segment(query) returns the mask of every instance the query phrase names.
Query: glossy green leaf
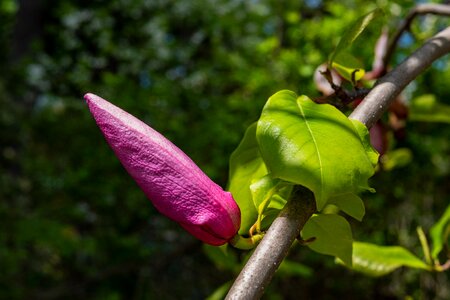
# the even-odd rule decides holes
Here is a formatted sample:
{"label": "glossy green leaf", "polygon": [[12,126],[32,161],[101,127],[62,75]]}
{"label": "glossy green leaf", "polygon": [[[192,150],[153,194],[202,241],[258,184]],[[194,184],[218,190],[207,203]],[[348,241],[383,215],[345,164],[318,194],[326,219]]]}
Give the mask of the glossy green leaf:
{"label": "glossy green leaf", "polygon": [[293,183],[307,187],[314,193],[318,210],[322,209],[329,198],[346,193],[355,193],[369,189],[367,179],[374,174],[373,164],[377,156],[376,151],[371,148],[367,129],[363,130],[364,125],[355,126],[357,121],[351,121],[343,114],[333,106],[326,104],[317,104],[305,96],[298,97],[294,92],[283,90],[270,97],[263,110],[257,126],[256,135],[262,157],[272,176]]}
{"label": "glossy green leaf", "polygon": [[426,94],[413,99],[410,104],[409,120],[414,121],[431,122],[435,122],[450,123],[450,106],[440,103],[436,100],[435,95],[430,94]]}
{"label": "glossy green leaf", "polygon": [[321,214],[319,215],[313,215],[306,223],[301,232],[301,236],[305,240],[315,237],[314,241],[307,244],[309,248],[319,253],[329,255],[335,256],[344,261],[346,265],[351,265],[352,261],[352,234],[350,226],[344,217],[334,214]]}
{"label": "glossy green leaf", "polygon": [[365,214],[365,207],[363,202],[360,197],[355,194],[351,193],[346,193],[339,195],[335,196],[328,201],[328,203],[333,204],[337,206],[344,212],[350,216],[358,220],[358,221],[362,221]]}
{"label": "glossy green leaf", "polygon": [[342,37],[338,44],[333,52],[330,57],[329,64],[330,65],[332,64],[336,56],[338,56],[342,51],[350,46],[358,37],[369,24],[376,18],[382,15],[382,10],[378,8],[373,10],[355,21]]}
{"label": "glossy green leaf", "polygon": [[254,180],[262,177],[268,173],[263,161],[259,153],[258,145],[256,141],[256,122],[247,129],[243,139],[236,149],[232,154],[230,158],[230,171],[228,189],[232,194],[239,206],[241,211],[241,227],[239,231],[240,234],[246,234],[250,228],[256,221],[258,213],[253,201],[250,186]]}
{"label": "glossy green leaf", "polygon": [[431,228],[430,233],[431,238],[433,247],[431,254],[432,258],[436,259],[446,243],[448,243],[450,238],[450,204],[446,209],[444,213],[435,225]]}
{"label": "glossy green leaf", "polygon": [[429,270],[429,266],[406,249],[399,246],[380,246],[368,243],[354,242],[353,245],[353,264],[351,268],[356,271],[364,273],[373,276],[382,276],[391,272],[400,267],[408,267]]}

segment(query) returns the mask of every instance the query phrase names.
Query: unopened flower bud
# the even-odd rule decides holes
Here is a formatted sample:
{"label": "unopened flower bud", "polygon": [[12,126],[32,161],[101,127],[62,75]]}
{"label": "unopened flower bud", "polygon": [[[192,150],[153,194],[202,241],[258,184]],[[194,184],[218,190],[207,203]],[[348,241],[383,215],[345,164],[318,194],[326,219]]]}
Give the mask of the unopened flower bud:
{"label": "unopened flower bud", "polygon": [[226,243],[236,235],[240,225],[240,210],[230,193],[225,191],[206,176],[190,158],[162,135],[138,119],[107,101],[93,94],[85,94],[85,99],[94,118],[108,143],[124,167],[137,183],[156,208],[160,212],[178,223],[194,236],[204,242],[213,245],[220,245]]}

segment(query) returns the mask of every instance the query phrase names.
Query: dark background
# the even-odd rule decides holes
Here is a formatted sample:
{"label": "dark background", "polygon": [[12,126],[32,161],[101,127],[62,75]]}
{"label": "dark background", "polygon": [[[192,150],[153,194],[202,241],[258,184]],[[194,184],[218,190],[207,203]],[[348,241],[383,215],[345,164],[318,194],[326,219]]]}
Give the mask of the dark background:
{"label": "dark background", "polygon": [[[392,32],[414,4],[410,1],[339,1],[203,0],[195,1],[121,0],[101,1],[0,0],[0,299],[203,299],[234,278],[246,253],[231,250],[227,258],[211,248],[206,248],[174,223],[159,215],[121,166],[104,141],[82,98],[87,91],[96,93],[128,111],[158,130],[180,147],[214,180],[225,187],[228,175],[228,157],[239,142],[247,126],[257,119],[266,99],[281,88],[315,97],[319,96],[312,79],[315,68],[324,62],[352,21],[379,5],[387,12],[382,22]],[[363,223],[352,222],[356,240],[406,247],[419,257],[423,256],[415,231],[420,224],[427,232],[449,203],[450,151],[448,124],[407,121],[401,134],[389,133],[390,150],[402,147],[411,150],[413,159],[394,169],[377,173],[371,181],[378,193],[363,196],[367,213]],[[419,299],[450,299],[449,275],[401,269],[383,278],[370,278],[336,265],[332,257],[322,256],[296,244],[288,259],[299,264],[280,270],[265,294],[265,299],[404,299],[407,295]],[[434,94],[439,102],[450,104],[450,70],[447,56],[437,62],[405,91],[406,100],[425,94]],[[413,23],[413,33],[403,37],[392,62],[397,63],[426,39],[450,23],[445,17],[428,16],[419,18]],[[354,53],[370,71],[375,42],[381,32],[379,24],[368,29],[355,46]]]}

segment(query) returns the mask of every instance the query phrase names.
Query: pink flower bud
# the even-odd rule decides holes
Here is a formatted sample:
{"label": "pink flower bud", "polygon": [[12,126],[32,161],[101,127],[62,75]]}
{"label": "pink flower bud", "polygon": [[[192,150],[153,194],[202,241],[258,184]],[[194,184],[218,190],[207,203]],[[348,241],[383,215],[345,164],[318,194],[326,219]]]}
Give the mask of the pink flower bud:
{"label": "pink flower bud", "polygon": [[160,212],[178,223],[194,236],[204,242],[213,245],[222,245],[235,236],[240,226],[240,210],[230,193],[225,191],[219,186],[209,179],[189,157],[163,136],[133,116],[103,99],[93,94],[85,94],[85,99],[94,118],[110,146],[124,167],[137,183],[154,205]]}

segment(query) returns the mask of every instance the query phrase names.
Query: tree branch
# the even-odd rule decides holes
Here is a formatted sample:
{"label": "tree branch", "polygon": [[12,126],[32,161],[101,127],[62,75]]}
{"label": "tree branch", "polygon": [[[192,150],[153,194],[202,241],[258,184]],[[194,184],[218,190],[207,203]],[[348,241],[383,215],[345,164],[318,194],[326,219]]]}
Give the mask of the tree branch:
{"label": "tree branch", "polygon": [[446,16],[450,16],[450,5],[438,4],[420,4],[411,10],[393,36],[387,48],[386,54],[383,59],[383,65],[385,69],[386,69],[392,56],[394,51],[401,36],[405,31],[409,30],[411,24],[415,17],[419,15],[429,14],[433,14]]}
{"label": "tree branch", "polygon": [[[299,188],[273,223],[234,283],[225,299],[259,299],[263,293],[281,262],[287,254],[292,243],[315,210],[314,198],[311,191]],[[432,62],[450,51],[450,27],[436,35],[417,50],[401,64],[378,81],[375,86],[353,113],[349,117],[360,121],[370,128],[386,110],[394,99],[406,86],[410,82],[428,67]]]}
{"label": "tree branch", "polygon": [[349,117],[360,121],[370,128],[381,116],[400,92],[413,80],[426,69],[436,60],[442,56],[450,52],[450,27],[447,28],[428,40],[422,47],[417,50],[397,67],[377,81],[374,87],[371,91]]}
{"label": "tree branch", "polygon": [[254,299],[258,299],[263,295],[265,287],[268,285],[282,261],[288,253],[289,249],[293,242],[299,235],[301,230],[306,222],[316,210],[316,206],[313,193],[308,189],[301,186],[295,186],[294,190],[291,197],[277,218],[272,224],[265,236],[254,252],[234,283],[225,299],[229,300],[240,299],[244,299],[249,300]]}

